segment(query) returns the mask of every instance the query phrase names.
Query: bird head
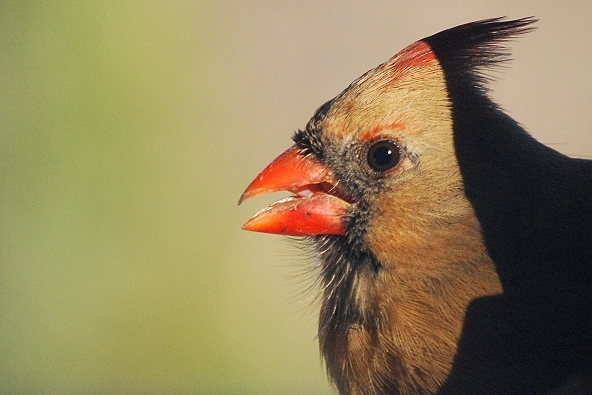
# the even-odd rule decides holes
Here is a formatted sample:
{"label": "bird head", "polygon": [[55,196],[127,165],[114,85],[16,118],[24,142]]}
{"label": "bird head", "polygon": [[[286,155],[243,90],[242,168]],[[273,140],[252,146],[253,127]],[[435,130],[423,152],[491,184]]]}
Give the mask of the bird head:
{"label": "bird head", "polygon": [[383,64],[363,75],[338,96],[320,107],[304,129],[297,131],[293,137],[295,144],[267,166],[245,191],[240,200],[266,193],[286,190],[296,194],[292,197],[283,199],[262,210],[242,227],[247,230],[296,236],[338,235],[379,255],[379,262],[388,263],[395,247],[415,245],[440,224],[465,219],[468,206],[462,202],[462,186],[454,152],[451,111],[446,92],[446,82],[442,69],[429,45],[419,41],[405,49]]}
{"label": "bird head", "polygon": [[293,135],[294,144],[269,164],[246,189],[239,201],[276,191],[289,191],[294,195],[267,206],[243,225],[244,230],[304,237],[312,252],[320,260],[322,300],[319,328],[320,346],[331,376],[341,393],[432,393],[441,385],[450,370],[467,305],[474,298],[501,292],[500,283],[483,242],[479,221],[465,192],[463,176],[456,152],[457,125],[454,114],[459,104],[450,92],[463,92],[462,102],[486,103],[478,110],[493,114],[498,110],[486,98],[481,69],[503,59],[498,43],[526,31],[533,20],[528,18],[514,21],[488,20],[460,26],[416,42],[351,83],[343,92],[319,108],[304,128]]}

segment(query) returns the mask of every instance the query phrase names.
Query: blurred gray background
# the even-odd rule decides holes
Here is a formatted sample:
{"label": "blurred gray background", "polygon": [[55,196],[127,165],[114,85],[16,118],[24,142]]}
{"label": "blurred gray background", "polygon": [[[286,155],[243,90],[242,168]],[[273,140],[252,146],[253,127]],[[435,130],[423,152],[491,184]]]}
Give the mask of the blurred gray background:
{"label": "blurred gray background", "polygon": [[305,290],[312,280],[304,272],[312,263],[288,239],[240,231],[241,224],[274,197],[261,197],[237,207],[238,196],[261,169],[290,144],[293,130],[303,127],[316,108],[346,87],[352,80],[416,40],[461,23],[494,16],[539,17],[538,29],[511,44],[514,61],[498,74],[491,93],[504,108],[540,141],[573,156],[592,156],[592,27],[592,3],[587,1],[410,1],[311,1],[162,1],[128,2],[94,1],[70,2],[0,1],[0,394],[331,394],[315,342],[317,310]]}

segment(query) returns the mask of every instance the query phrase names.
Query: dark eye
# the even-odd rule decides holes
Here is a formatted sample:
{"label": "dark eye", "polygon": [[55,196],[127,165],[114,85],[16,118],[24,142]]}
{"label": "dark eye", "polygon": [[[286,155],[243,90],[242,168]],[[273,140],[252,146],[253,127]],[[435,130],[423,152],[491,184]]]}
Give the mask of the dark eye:
{"label": "dark eye", "polygon": [[395,141],[391,140],[378,140],[370,146],[367,152],[367,163],[373,171],[383,172],[392,168],[399,164],[401,156],[401,150]]}

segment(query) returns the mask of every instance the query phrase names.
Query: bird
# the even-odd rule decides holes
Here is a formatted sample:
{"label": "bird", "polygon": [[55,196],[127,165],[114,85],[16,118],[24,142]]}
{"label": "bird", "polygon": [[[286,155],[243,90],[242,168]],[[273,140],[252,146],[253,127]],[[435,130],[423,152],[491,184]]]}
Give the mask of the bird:
{"label": "bird", "polygon": [[510,20],[504,17],[476,21],[454,27],[417,41],[352,82],[344,91],[321,106],[306,125],[293,134],[293,144],[262,170],[238,200],[283,190],[293,194],[264,208],[242,226],[244,230],[299,237],[318,264],[320,307],[318,330],[319,349],[330,379],[340,395],[433,394],[592,394],[592,160],[569,157],[537,141],[492,100],[488,87],[491,71],[510,60],[507,42],[535,29],[535,17]]}

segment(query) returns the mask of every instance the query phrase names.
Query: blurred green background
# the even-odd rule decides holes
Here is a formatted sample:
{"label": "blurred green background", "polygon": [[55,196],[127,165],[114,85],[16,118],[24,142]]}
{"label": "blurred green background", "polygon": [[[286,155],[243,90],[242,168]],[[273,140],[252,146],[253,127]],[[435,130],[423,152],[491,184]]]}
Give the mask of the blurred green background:
{"label": "blurred green background", "polygon": [[560,6],[553,2],[479,1],[467,5],[459,1],[312,2],[224,1],[71,2],[0,1],[0,394],[332,394],[319,358],[315,336],[316,309],[305,289],[312,281],[301,273],[312,264],[289,242],[277,237],[241,232],[240,225],[272,198],[266,196],[236,207],[241,192],[263,166],[290,144],[291,131],[304,125],[316,107],[342,90],[351,80],[417,39],[456,24],[499,15],[540,17],[539,30],[513,45],[515,61],[496,86],[496,98],[538,138],[569,154],[592,155],[590,136],[591,61],[589,57],[591,6],[583,1]]}

